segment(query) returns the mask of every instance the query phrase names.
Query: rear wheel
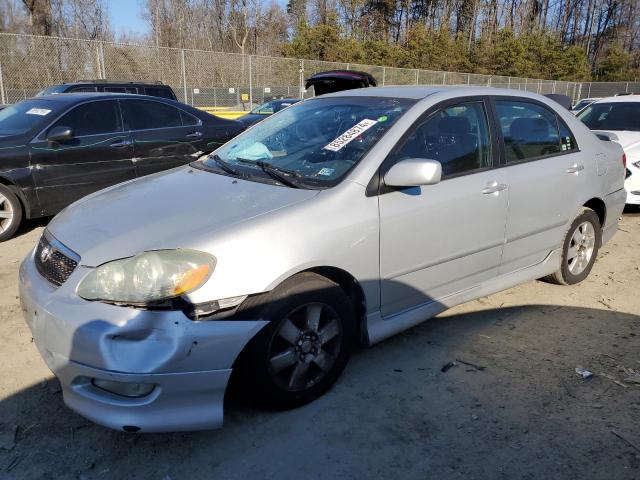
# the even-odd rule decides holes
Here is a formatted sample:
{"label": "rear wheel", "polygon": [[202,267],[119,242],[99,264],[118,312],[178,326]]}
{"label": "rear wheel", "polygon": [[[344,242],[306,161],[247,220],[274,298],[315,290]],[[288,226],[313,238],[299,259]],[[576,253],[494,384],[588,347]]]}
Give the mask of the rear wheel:
{"label": "rear wheel", "polygon": [[0,242],[9,239],[14,235],[20,224],[22,219],[22,205],[17,197],[7,186],[0,184]]}
{"label": "rear wheel", "polygon": [[255,400],[267,407],[281,409],[292,408],[310,402],[324,393],[335,383],[347,364],[354,336],[354,311],[351,301],[340,286],[321,276],[313,273],[304,273],[292,277],[267,295],[262,301],[259,317],[270,322],[250,344],[247,358],[242,367],[244,374],[252,380],[251,387]]}
{"label": "rear wheel", "polygon": [[563,245],[562,263],[560,269],[545,279],[555,283],[565,285],[572,285],[580,282],[588,276],[595,262],[601,241],[601,225],[597,215],[592,209],[584,208],[574,220],[566,235]]}

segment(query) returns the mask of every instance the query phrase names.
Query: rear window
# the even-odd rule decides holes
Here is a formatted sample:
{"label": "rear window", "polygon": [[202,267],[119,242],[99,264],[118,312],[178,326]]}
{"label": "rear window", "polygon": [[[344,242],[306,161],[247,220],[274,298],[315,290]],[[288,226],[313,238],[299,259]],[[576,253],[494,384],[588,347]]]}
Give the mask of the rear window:
{"label": "rear window", "polygon": [[55,116],[58,109],[57,102],[33,99],[20,102],[0,110],[0,136],[17,135],[26,133],[33,129],[41,128]]}
{"label": "rear window", "polygon": [[149,96],[153,96],[175,100],[175,96],[172,91],[172,90],[167,87],[145,87],[145,94]]}

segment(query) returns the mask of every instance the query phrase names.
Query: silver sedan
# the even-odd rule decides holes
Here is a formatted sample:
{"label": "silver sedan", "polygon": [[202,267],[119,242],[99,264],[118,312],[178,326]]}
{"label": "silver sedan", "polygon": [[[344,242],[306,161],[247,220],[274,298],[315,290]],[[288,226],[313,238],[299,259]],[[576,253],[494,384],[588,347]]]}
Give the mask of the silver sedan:
{"label": "silver sedan", "polygon": [[625,201],[623,153],[618,144],[601,140],[571,114],[547,98],[526,92],[481,88],[388,87],[345,91],[300,102],[252,127],[205,158],[186,166],[112,187],[76,202],[54,218],[20,268],[20,294],[25,316],[42,357],[60,381],[67,406],[99,424],[127,431],[193,430],[220,427],[223,419],[223,400],[230,377],[249,384],[256,399],[272,407],[289,408],[305,404],[326,392],[345,369],[353,343],[371,345],[456,305],[543,276],[558,284],[576,284],[588,276],[601,245],[613,236]]}

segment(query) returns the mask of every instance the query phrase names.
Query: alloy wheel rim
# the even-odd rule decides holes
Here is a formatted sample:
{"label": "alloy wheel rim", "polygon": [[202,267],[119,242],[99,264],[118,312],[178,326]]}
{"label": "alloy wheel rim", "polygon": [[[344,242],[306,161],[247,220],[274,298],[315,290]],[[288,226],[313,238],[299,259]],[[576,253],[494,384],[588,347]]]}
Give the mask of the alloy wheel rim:
{"label": "alloy wheel rim", "polygon": [[8,229],[11,225],[14,217],[14,213],[12,205],[4,195],[0,194],[0,233],[2,233]]}
{"label": "alloy wheel rim", "polygon": [[276,383],[282,388],[288,391],[302,391],[311,387],[323,379],[331,370],[336,361],[341,349],[342,325],[335,310],[327,304],[314,302],[305,304],[294,309],[287,315],[269,344],[268,354],[269,370]]}
{"label": "alloy wheel rim", "polygon": [[590,222],[583,222],[575,229],[571,239],[567,253],[568,270],[574,275],[579,275],[585,271],[591,261],[595,247],[595,230],[593,226]]}

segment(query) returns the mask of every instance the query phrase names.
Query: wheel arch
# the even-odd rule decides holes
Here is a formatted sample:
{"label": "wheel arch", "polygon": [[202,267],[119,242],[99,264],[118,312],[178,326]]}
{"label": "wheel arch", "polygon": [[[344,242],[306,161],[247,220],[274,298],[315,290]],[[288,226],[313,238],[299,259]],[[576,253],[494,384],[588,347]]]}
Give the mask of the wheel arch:
{"label": "wheel arch", "polygon": [[22,188],[13,181],[5,176],[0,174],[0,184],[1,184],[9,188],[16,196],[20,202],[23,210],[23,214],[25,218],[31,218],[32,214],[30,206],[30,202],[28,198],[23,193]]}
{"label": "wheel arch", "polygon": [[606,205],[604,201],[597,197],[593,197],[583,204],[583,207],[589,208],[593,210],[597,215],[599,219],[601,227],[604,227],[606,220]]}

